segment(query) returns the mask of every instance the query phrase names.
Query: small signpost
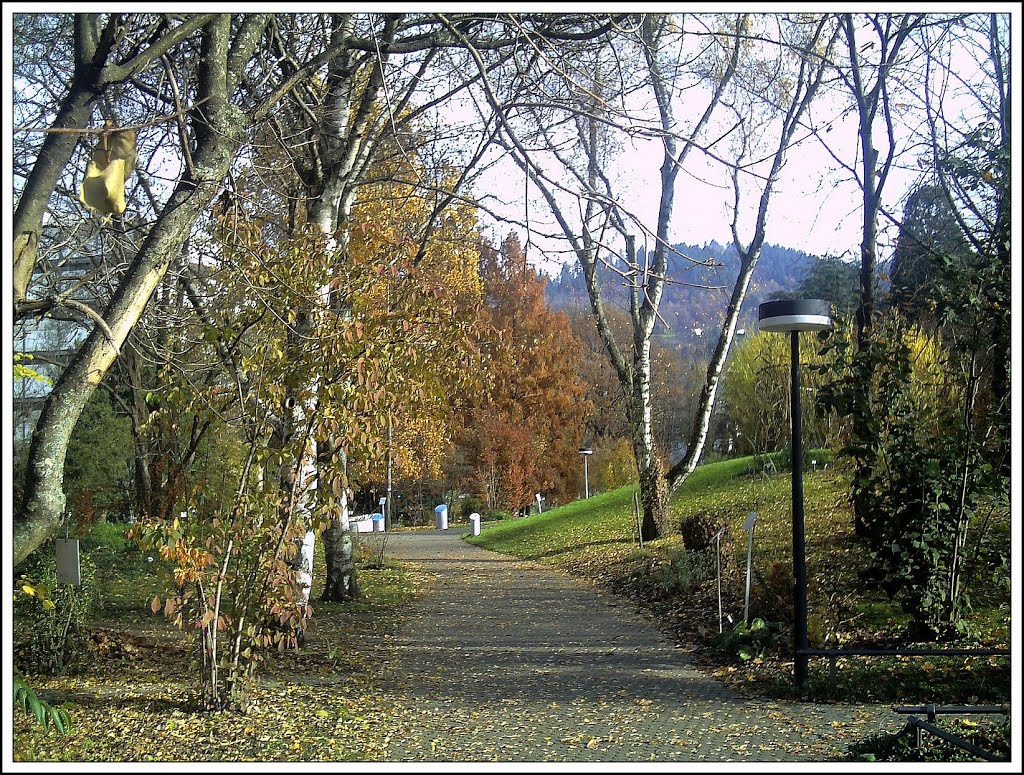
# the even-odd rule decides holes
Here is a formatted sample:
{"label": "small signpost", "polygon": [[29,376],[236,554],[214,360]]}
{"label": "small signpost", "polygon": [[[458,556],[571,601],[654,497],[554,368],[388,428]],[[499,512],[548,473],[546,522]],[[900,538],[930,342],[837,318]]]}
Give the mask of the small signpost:
{"label": "small signpost", "polygon": [[748,623],[749,619],[749,607],[751,583],[752,559],[752,551],[754,530],[758,516],[758,512],[750,512],[744,523],[743,528],[748,534],[748,551],[746,581],[744,616],[744,623]]}

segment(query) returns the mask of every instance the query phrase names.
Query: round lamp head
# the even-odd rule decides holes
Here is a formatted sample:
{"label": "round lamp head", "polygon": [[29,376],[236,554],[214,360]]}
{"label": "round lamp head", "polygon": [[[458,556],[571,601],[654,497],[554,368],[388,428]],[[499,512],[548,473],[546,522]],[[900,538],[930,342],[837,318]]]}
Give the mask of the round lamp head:
{"label": "round lamp head", "polygon": [[824,330],[832,328],[831,310],[828,302],[818,299],[795,299],[765,302],[759,305],[759,327],[760,331],[781,332]]}

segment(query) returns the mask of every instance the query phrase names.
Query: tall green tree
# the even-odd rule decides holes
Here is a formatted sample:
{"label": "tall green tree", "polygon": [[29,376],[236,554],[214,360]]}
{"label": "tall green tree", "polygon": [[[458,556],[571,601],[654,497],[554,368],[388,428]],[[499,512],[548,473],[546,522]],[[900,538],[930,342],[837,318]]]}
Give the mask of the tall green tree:
{"label": "tall green tree", "polygon": [[[872,560],[870,579],[906,606],[919,636],[945,637],[963,633],[969,602],[965,583],[980,552],[968,550],[968,536],[974,534],[977,548],[987,525],[1008,517],[1009,453],[1009,255],[1011,234],[1008,221],[1010,167],[1007,20],[997,15],[960,17],[921,27],[918,41],[926,66],[919,86],[926,127],[927,155],[920,165],[931,168],[929,180],[911,194],[898,249],[908,279],[894,288],[895,297],[919,322],[910,326],[897,307],[876,322],[877,335],[854,353],[840,335],[841,362],[850,364],[824,393],[825,400],[851,419],[854,434],[848,449],[857,464],[851,495],[857,516],[857,527]],[[911,299],[907,291],[921,244],[928,246],[925,281]],[[960,73],[958,64],[967,51],[979,65],[976,73]],[[944,98],[956,98],[957,110],[949,111]],[[964,84],[950,95],[949,83]],[[942,222],[930,222],[929,215],[942,215]]]}
{"label": "tall green tree", "polygon": [[929,301],[934,301],[935,285],[943,263],[961,261],[970,249],[957,221],[945,190],[941,186],[933,184],[920,184],[910,193],[905,206],[890,271],[889,302],[901,310],[907,317],[921,321],[932,316]]}

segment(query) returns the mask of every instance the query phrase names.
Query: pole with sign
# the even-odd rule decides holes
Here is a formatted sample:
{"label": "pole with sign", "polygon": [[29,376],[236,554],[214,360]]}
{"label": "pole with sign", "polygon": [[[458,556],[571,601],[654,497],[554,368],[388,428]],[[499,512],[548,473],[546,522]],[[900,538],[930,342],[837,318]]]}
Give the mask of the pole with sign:
{"label": "pole with sign", "polygon": [[722,590],[721,579],[721,539],[726,528],[724,527],[718,531],[714,537],[716,544],[716,558],[717,580],[718,603],[719,621],[719,628],[721,634],[724,630],[723,619]]}

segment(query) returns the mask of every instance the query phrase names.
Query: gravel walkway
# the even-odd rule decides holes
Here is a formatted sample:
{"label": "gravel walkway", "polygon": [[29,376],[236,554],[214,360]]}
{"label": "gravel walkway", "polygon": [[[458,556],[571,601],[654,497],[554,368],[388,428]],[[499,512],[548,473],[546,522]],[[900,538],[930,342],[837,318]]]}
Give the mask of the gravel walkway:
{"label": "gravel walkway", "polygon": [[[430,579],[428,593],[405,614],[399,631],[384,643],[383,691],[403,710],[401,726],[381,721],[382,732],[391,739],[387,761],[503,762],[682,762],[825,761],[841,759],[848,744],[873,732],[897,730],[902,724],[888,706],[818,705],[744,699],[691,665],[686,655],[626,602],[546,567],[477,548],[460,539],[464,530],[391,533],[385,552]],[[382,539],[376,535],[360,537],[372,543]]]}

